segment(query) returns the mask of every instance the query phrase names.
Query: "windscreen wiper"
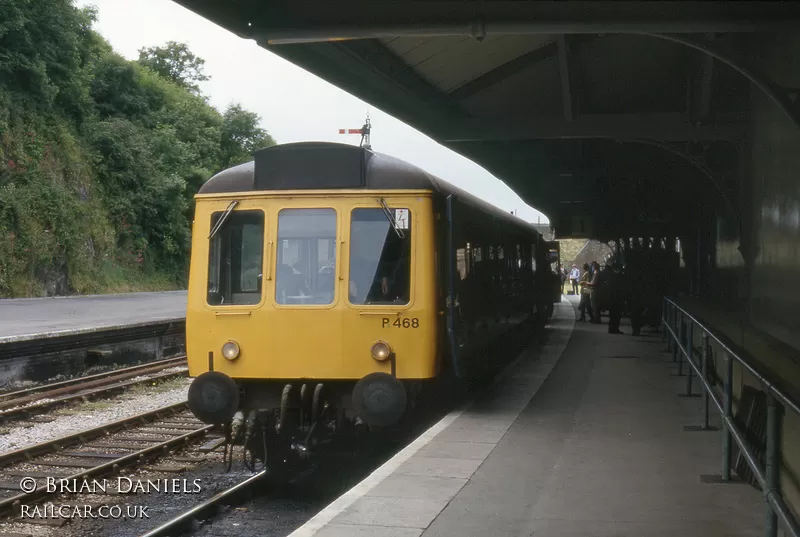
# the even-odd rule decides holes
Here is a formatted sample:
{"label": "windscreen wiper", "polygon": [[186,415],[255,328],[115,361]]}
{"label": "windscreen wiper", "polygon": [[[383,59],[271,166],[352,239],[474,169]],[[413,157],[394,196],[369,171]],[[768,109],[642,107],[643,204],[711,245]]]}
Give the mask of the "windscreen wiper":
{"label": "windscreen wiper", "polygon": [[208,238],[210,241],[223,226],[234,209],[239,202],[238,200],[233,200],[229,205],[223,214],[217,222],[209,234]]}
{"label": "windscreen wiper", "polygon": [[379,202],[383,211],[385,216],[392,226],[398,237],[402,239],[405,238],[403,231],[399,228],[388,206],[383,198],[379,198]]}

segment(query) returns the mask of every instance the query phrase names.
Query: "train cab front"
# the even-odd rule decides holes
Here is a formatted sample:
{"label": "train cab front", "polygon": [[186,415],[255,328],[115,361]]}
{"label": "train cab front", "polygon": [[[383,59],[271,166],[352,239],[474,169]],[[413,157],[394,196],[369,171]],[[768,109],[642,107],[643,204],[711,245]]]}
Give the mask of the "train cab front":
{"label": "train cab front", "polygon": [[260,451],[277,453],[310,451],[334,433],[395,425],[403,419],[419,391],[417,385],[436,377],[441,317],[437,314],[434,245],[431,200],[419,193],[390,198],[307,196],[289,200],[267,196],[241,199],[234,205],[229,198],[198,200],[194,241],[187,310],[187,351],[190,377],[189,406],[195,417],[209,424],[230,424],[232,439],[240,428],[243,438],[266,439]]}

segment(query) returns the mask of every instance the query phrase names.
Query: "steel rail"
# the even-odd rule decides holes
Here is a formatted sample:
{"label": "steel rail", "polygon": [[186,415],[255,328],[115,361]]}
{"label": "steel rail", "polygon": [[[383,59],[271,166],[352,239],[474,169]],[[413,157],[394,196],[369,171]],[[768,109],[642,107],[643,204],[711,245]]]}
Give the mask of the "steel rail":
{"label": "steel rail", "polygon": [[[170,450],[187,444],[199,436],[205,436],[214,426],[204,424],[196,429],[183,434],[144,448],[138,451],[124,455],[121,457],[76,473],[67,477],[59,478],[69,482],[75,482],[89,478],[95,478],[103,475],[116,474],[125,467],[132,465],[141,464],[154,455],[162,455]],[[0,501],[0,513],[6,513],[10,510],[16,511],[23,501],[29,501],[43,497],[47,497],[49,494],[46,487],[37,487],[36,491],[29,493],[22,493]]]}
{"label": "steel rail", "polygon": [[144,425],[153,420],[188,409],[188,402],[183,402],[163,407],[96,427],[67,435],[30,446],[26,446],[0,455],[0,468],[21,461],[28,461],[36,456],[57,451],[62,448],[87,442],[94,439],[127,429],[136,425]]}
{"label": "steel rail", "polygon": [[86,399],[106,395],[111,395],[112,392],[123,391],[133,386],[147,383],[156,380],[163,380],[187,375],[187,370],[173,372],[166,372],[146,377],[148,378],[120,382],[116,382],[97,388],[90,390],[81,391],[75,394],[48,401],[43,401],[39,403],[27,406],[22,406],[0,411],[0,423],[4,422],[10,419],[19,419],[28,415],[38,413],[45,410],[68,404],[81,399]]}
{"label": "steel rail", "polygon": [[100,373],[32,387],[5,393],[0,393],[0,405],[7,406],[6,400],[10,398],[15,399],[21,399],[25,396],[31,396],[35,394],[37,398],[42,396],[41,392],[46,392],[50,393],[57,389],[64,389],[72,387],[76,385],[87,386],[90,382],[119,376],[120,379],[125,378],[125,375],[135,376],[151,369],[156,370],[180,365],[186,358],[185,354],[180,356],[166,359]]}
{"label": "steel rail", "polygon": [[219,493],[200,504],[142,535],[141,537],[165,537],[170,536],[174,537],[180,534],[186,526],[191,526],[195,521],[207,519],[215,515],[220,506],[223,501],[230,500],[236,495],[249,491],[253,486],[261,481],[266,475],[266,471],[262,470],[243,481]]}

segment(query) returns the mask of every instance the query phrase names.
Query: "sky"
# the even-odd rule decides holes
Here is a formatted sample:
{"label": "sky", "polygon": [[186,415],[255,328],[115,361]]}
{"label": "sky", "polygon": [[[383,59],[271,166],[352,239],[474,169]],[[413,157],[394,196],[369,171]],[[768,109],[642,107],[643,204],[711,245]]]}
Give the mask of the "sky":
{"label": "sky", "polygon": [[368,111],[372,124],[371,143],[374,150],[405,160],[507,211],[516,211],[518,216],[531,222],[548,223],[547,217],[524,203],[510,188],[474,162],[442,146],[415,129],[299,67],[258,46],[254,41],[243,39],[169,0],[76,0],[79,7],[94,5],[98,10],[98,20],[95,27],[111,44],[118,53],[129,59],[137,59],[139,48],[162,45],[171,40],[187,43],[192,52],[205,60],[205,73],[211,79],[199,85],[214,107],[222,110],[235,101],[261,116],[261,125],[279,143],[306,141],[323,141],[359,144],[360,135],[338,135],[339,128],[360,128]]}

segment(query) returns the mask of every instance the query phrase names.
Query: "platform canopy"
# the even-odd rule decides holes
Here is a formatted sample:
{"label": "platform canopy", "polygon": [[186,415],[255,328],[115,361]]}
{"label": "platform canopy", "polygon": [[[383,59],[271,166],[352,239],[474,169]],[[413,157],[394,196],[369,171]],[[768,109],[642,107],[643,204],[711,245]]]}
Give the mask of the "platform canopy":
{"label": "platform canopy", "polygon": [[751,79],[743,75],[742,66],[759,60],[748,56],[752,40],[771,33],[798,31],[800,4],[789,2],[671,2],[396,0],[378,1],[175,0],[186,7],[241,36],[249,39],[391,114],[486,168],[550,218],[558,237],[585,236],[611,240],[618,236],[674,234],[716,206],[732,201],[721,194],[734,189],[737,148],[747,132]]}

